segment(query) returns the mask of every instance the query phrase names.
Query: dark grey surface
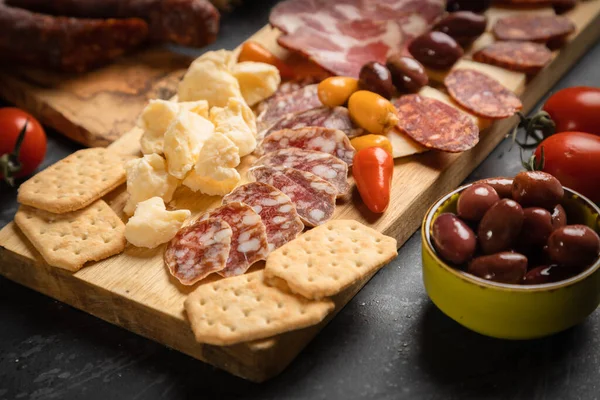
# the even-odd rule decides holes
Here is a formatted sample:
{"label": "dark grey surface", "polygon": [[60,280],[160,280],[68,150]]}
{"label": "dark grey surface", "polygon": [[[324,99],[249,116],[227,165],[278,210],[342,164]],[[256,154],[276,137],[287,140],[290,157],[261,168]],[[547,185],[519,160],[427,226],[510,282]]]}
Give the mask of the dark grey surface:
{"label": "dark grey surface", "polygon": [[[181,398],[320,399],[380,398],[385,399],[593,399],[600,398],[600,313],[596,312],[581,325],[555,336],[539,340],[515,342],[490,339],[467,330],[445,316],[430,302],[422,286],[420,240],[417,232],[401,249],[397,258],[377,274],[280,376],[264,384],[254,384],[235,377],[4,279],[0,277],[0,399],[177,399]],[[213,48],[233,47],[265,23],[270,1],[248,5],[225,20],[220,40]],[[520,170],[518,151],[504,141],[468,179],[504,175],[511,176]],[[600,86],[600,43],[596,45],[552,90],[575,85]],[[67,155],[79,147],[51,132],[45,166]],[[15,191],[0,185],[0,227],[8,222],[16,210]]]}

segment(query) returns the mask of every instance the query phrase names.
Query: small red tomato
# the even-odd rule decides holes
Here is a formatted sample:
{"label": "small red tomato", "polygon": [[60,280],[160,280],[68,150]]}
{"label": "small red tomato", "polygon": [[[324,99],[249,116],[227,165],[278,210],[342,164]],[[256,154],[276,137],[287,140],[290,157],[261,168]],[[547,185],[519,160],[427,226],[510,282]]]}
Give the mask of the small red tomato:
{"label": "small red tomato", "polygon": [[[27,120],[28,121],[25,136],[18,153],[18,159],[21,165],[21,169],[14,173],[14,177],[21,177],[29,175],[34,172],[43,160],[46,152],[46,136],[44,130],[39,122],[31,115],[17,108],[6,107],[0,109],[0,157],[13,153],[17,139]],[[0,179],[5,178],[0,171]]]}
{"label": "small red tomato", "polygon": [[582,194],[595,202],[600,202],[600,136],[579,132],[564,132],[547,137],[536,149],[535,156],[538,162],[541,158],[541,149],[544,148],[544,163],[543,170],[557,178],[561,184]]}
{"label": "small red tomato", "polygon": [[359,193],[365,204],[373,213],[382,213],[387,209],[390,199],[390,194],[394,165],[393,157],[385,150],[379,147],[370,147],[358,151],[354,157],[352,171]]}
{"label": "small red tomato", "polygon": [[591,133],[596,135],[600,135],[600,88],[588,87],[570,87],[559,91],[553,94],[546,102],[543,108],[550,116],[556,125],[556,133],[572,131]]}

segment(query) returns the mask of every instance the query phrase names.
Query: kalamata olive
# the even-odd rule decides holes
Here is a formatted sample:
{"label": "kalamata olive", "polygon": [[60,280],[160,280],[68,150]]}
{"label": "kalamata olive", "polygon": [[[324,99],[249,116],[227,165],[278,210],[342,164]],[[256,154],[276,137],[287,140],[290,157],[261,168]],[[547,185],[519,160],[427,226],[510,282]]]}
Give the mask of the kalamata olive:
{"label": "kalamata olive", "polygon": [[527,272],[523,280],[523,284],[540,284],[551,283],[565,280],[574,276],[582,271],[577,268],[562,267],[555,265],[546,266],[539,266],[534,268]]}
{"label": "kalamata olive", "polygon": [[484,183],[489,185],[493,187],[496,191],[500,198],[512,198],[512,191],[513,179],[504,177],[498,177],[496,178],[489,178],[480,180],[474,183]]}
{"label": "kalamata olive", "polygon": [[361,68],[359,75],[359,85],[361,89],[370,91],[378,94],[387,99],[390,99],[394,94],[395,89],[392,80],[392,75],[386,66],[378,62],[369,62]]}
{"label": "kalamata olive", "polygon": [[449,14],[444,18],[434,25],[433,30],[444,32],[457,41],[463,48],[471,44],[478,37],[485,32],[487,25],[487,17],[483,15],[474,13],[470,11],[457,11]]}
{"label": "kalamata olive", "polygon": [[423,66],[418,61],[413,58],[396,54],[389,57],[386,62],[386,65],[391,74],[393,83],[397,90],[401,92],[416,92],[424,86],[428,84],[428,77]]}
{"label": "kalamata olive", "polygon": [[449,213],[443,213],[437,217],[432,226],[432,236],[434,247],[439,254],[445,261],[456,264],[463,264],[471,259],[476,249],[476,240],[474,232],[462,221],[456,215]]}
{"label": "kalamata olive", "polygon": [[524,207],[541,207],[551,211],[562,199],[564,195],[564,189],[558,180],[553,176],[547,173],[540,171],[523,171],[516,175],[513,181],[512,198]]}
{"label": "kalamata olive", "polygon": [[448,0],[447,5],[447,12],[466,11],[471,11],[481,13],[487,10],[491,6],[492,0]]}
{"label": "kalamata olive", "polygon": [[494,188],[486,184],[474,184],[462,192],[457,203],[457,214],[460,218],[471,221],[480,221],[489,208],[501,199],[500,198]]}
{"label": "kalamata olive", "polygon": [[518,240],[519,247],[529,248],[534,247],[541,247],[545,245],[554,229],[552,225],[552,217],[549,211],[538,207],[532,207],[523,209],[524,217],[523,225]]}
{"label": "kalamata olive", "polygon": [[516,202],[510,199],[502,199],[494,204],[484,215],[479,225],[478,232],[479,243],[484,254],[492,254],[507,250],[514,244],[520,233],[523,224],[524,214],[522,207]]}
{"label": "kalamata olive", "polygon": [[565,210],[562,205],[558,204],[554,209],[552,212],[552,225],[554,229],[558,229],[559,228],[567,225],[567,215]]}
{"label": "kalamata olive", "polygon": [[463,56],[464,52],[455,40],[443,32],[435,31],[431,31],[417,37],[409,44],[408,49],[412,56],[425,66],[436,69],[446,69],[450,67],[459,59]]}
{"label": "kalamata olive", "polygon": [[553,232],[548,240],[548,251],[553,262],[562,266],[569,267],[586,266],[591,264],[597,260],[600,255],[600,238],[596,232],[587,226],[583,225],[568,225],[557,229]]}
{"label": "kalamata olive", "polygon": [[527,257],[521,254],[513,252],[501,252],[495,254],[477,257],[470,262],[467,271],[472,274],[481,278],[497,282],[510,283],[516,284],[521,282],[527,270],[527,266],[528,262]]}

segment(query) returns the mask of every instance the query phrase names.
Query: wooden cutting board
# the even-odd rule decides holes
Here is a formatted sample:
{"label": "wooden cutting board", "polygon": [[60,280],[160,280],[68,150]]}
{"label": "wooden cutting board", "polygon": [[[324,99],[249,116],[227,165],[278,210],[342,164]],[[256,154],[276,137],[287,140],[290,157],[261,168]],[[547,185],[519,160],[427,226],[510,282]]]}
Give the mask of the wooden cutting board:
{"label": "wooden cutting board", "polygon": [[[327,319],[317,326],[287,333],[265,340],[225,347],[214,346],[197,343],[187,322],[183,306],[184,298],[194,288],[182,286],[170,276],[162,260],[163,247],[151,250],[128,246],[123,254],[92,264],[73,274],[47,265],[13,222],[0,231],[0,273],[8,278],[138,334],[152,339],[242,377],[259,382],[270,378],[282,371],[335,314],[354,296],[371,277],[367,277],[335,297],[336,309]],[[355,219],[397,239],[399,245],[403,244],[418,227],[427,208],[434,200],[459,184],[496,146],[516,122],[516,117],[495,123],[481,135],[480,143],[472,150],[459,154],[432,152],[396,160],[393,182],[392,205],[384,215],[376,216],[368,212],[355,190],[351,200],[337,206],[334,218]],[[578,32],[556,56],[552,63],[528,83],[521,95],[525,112],[529,111],[544,94],[585,52],[600,36],[600,0],[581,3],[569,16],[578,25]],[[175,195],[175,206],[199,212],[219,204],[221,198],[196,195],[181,187]],[[110,146],[116,151],[138,155],[140,131],[135,128]],[[252,38],[273,49],[278,32],[266,27]],[[122,187],[104,198],[119,213],[122,209],[126,195]],[[253,159],[246,156],[240,169],[245,170]],[[504,11],[493,9],[488,12],[492,17]]]}

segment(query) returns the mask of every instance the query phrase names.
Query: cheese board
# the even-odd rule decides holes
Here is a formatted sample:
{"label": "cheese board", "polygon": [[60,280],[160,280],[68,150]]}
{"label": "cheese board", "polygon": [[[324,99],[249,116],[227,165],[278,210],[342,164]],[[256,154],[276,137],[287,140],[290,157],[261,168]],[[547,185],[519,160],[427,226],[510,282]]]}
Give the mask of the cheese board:
{"label": "cheese board", "polygon": [[[282,371],[331,318],[366,284],[373,274],[366,276],[333,298],[335,309],[319,324],[266,339],[229,346],[216,346],[197,343],[184,313],[184,300],[194,287],[183,286],[170,276],[163,263],[162,248],[151,250],[128,246],[122,254],[90,265],[75,273],[48,266],[14,223],[10,223],[0,233],[0,273],[8,278],[138,334],[152,339],[244,378],[259,382],[270,378]],[[481,134],[480,142],[474,149],[458,154],[431,152],[396,160],[391,195],[392,207],[385,213],[377,217],[368,212],[355,190],[351,198],[336,207],[334,218],[356,220],[394,238],[401,246],[417,228],[428,205],[439,196],[458,185],[493,149],[517,121],[514,117],[493,124]],[[523,103],[523,111],[528,112],[553,83],[557,81],[600,36],[600,0],[583,2],[567,15],[577,25],[577,31],[569,41],[556,55],[552,62],[529,82],[507,71],[503,80],[511,82],[511,89],[519,94]],[[172,205],[178,208],[186,208],[195,213],[217,206],[221,198],[196,195],[183,186],[176,193]],[[135,128],[109,146],[113,151],[126,155],[138,155],[141,130]],[[276,46],[277,30],[265,27],[251,38],[284,58],[287,53]],[[106,195],[104,199],[120,216],[127,197],[123,187]],[[253,156],[246,156],[239,168],[243,174],[254,160]],[[503,13],[507,11],[491,8],[487,14]],[[262,268],[260,262],[254,269]]]}

